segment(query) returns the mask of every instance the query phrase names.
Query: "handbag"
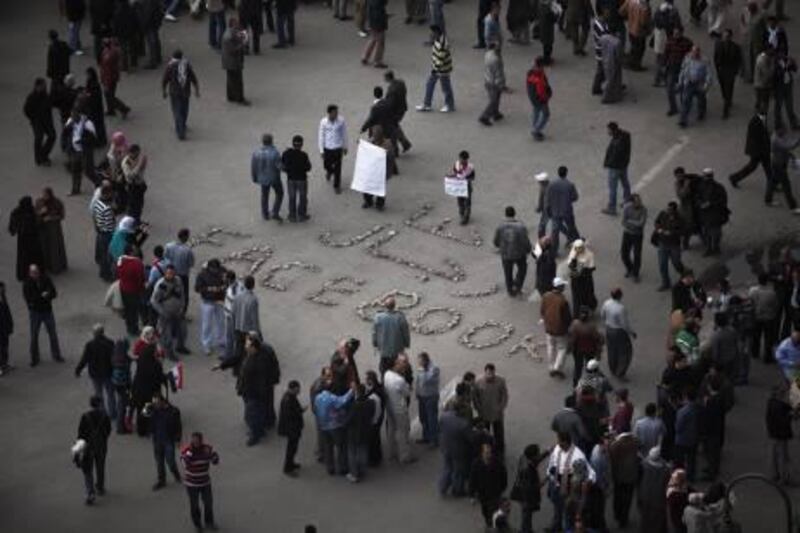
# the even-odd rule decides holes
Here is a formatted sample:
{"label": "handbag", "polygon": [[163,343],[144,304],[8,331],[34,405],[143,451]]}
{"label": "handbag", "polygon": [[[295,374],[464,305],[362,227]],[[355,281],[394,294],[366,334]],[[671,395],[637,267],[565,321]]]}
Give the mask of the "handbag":
{"label": "handbag", "polygon": [[652,233],[650,238],[650,242],[653,246],[658,247],[660,243],[660,238],[658,232],[654,229]]}

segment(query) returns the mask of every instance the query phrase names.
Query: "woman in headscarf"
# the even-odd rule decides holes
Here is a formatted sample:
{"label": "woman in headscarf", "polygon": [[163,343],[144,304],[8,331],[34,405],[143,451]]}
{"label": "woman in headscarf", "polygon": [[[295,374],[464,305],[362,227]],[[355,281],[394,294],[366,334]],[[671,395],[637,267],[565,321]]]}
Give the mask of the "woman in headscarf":
{"label": "woman in headscarf", "polygon": [[572,309],[577,310],[584,306],[588,307],[593,312],[597,306],[597,301],[594,290],[593,273],[596,267],[593,253],[582,239],[577,239],[572,243],[572,247],[567,259],[570,275],[570,286],[572,294]]}
{"label": "woman in headscarf", "polygon": [[138,224],[134,218],[130,216],[124,216],[120,221],[112,237],[109,247],[109,254],[111,255],[114,265],[124,253],[126,245],[130,243],[133,247],[133,251],[130,255],[142,258],[141,247],[149,235],[146,225]]}
{"label": "woman in headscarf", "polygon": [[95,126],[97,145],[104,145],[108,142],[105,125],[103,99],[102,90],[97,71],[93,66],[86,69],[86,78],[85,91],[87,96],[85,102],[86,106],[84,110],[85,113]]}
{"label": "woman in headscarf", "polygon": [[127,154],[122,161],[121,167],[127,189],[127,213],[139,223],[143,209],[145,193],[147,189],[147,184],[144,177],[147,165],[147,157],[142,151],[139,145],[133,143],[128,149]]}
{"label": "woman in headscarf", "polygon": [[65,215],[64,205],[54,194],[50,187],[45,187],[42,192],[42,196],[35,201],[35,209],[39,224],[39,235],[43,256],[45,269],[52,274],[57,274],[67,269],[67,258],[63,233],[61,222]]}
{"label": "woman in headscarf", "polygon": [[17,253],[16,276],[19,281],[26,279],[30,264],[43,265],[43,256],[38,233],[38,223],[31,196],[25,196],[20,199],[18,206],[11,212],[8,229],[10,234],[17,237]]}
{"label": "woman in headscarf", "polygon": [[670,477],[670,467],[661,456],[660,447],[656,446],[649,451],[647,456],[642,462],[641,475],[637,492],[637,499],[640,518],[640,533],[667,533],[667,507],[665,495]]}
{"label": "woman in headscarf", "polygon": [[161,391],[162,386],[166,383],[163,367],[156,357],[156,345],[149,345],[142,352],[136,362],[136,371],[133,379],[131,391],[132,401],[137,414],[136,419],[137,433],[141,436],[145,436],[149,433],[150,429],[142,412],[146,405],[151,402],[154,396]]}
{"label": "woman in headscarf", "polygon": [[126,211],[128,200],[125,178],[122,167],[123,160],[127,155],[129,147],[124,132],[117,131],[112,134],[111,141],[106,157],[109,167],[108,175],[112,185],[115,206],[118,213]]}
{"label": "woman in headscarf", "polygon": [[687,529],[683,522],[683,513],[688,503],[689,487],[685,470],[681,469],[676,469],[671,476],[667,488],[666,497],[668,516],[669,533],[686,533]]}
{"label": "woman in headscarf", "polygon": [[155,328],[152,326],[145,326],[142,331],[139,337],[134,344],[131,353],[134,360],[138,359],[149,346],[155,346],[155,355],[158,360],[163,360],[165,355],[164,351],[158,344],[158,340]]}

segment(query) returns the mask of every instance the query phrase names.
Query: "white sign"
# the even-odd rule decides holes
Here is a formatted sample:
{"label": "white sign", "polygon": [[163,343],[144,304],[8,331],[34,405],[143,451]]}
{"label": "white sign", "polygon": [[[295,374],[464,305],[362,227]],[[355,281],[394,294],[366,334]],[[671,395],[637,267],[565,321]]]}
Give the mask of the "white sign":
{"label": "white sign", "polygon": [[464,179],[445,177],[444,180],[444,187],[446,195],[457,197],[468,197],[468,180]]}
{"label": "white sign", "polygon": [[381,197],[386,197],[386,160],[387,154],[385,149],[364,140],[360,140],[358,146],[353,177],[351,184],[351,189],[359,192]]}

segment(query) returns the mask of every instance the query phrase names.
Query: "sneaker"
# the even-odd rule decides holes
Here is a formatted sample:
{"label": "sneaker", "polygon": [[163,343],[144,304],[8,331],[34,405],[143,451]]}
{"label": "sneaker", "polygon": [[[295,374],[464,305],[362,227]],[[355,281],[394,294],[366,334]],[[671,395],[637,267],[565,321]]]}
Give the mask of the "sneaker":
{"label": "sneaker", "polygon": [[175,16],[169,13],[166,13],[163,19],[169,22],[176,22],[179,20]]}
{"label": "sneaker", "polygon": [[346,476],[346,479],[352,483],[357,483],[359,482],[359,478],[356,476],[350,473],[349,472]]}
{"label": "sneaker", "polygon": [[486,118],[481,117],[480,119],[479,117],[479,122],[485,126],[492,126],[492,123]]}
{"label": "sneaker", "polygon": [[159,481],[153,485],[152,489],[153,491],[157,491],[165,487],[166,485],[167,484],[163,481]]}
{"label": "sneaker", "polygon": [[370,35],[366,32],[362,31],[358,31],[358,36],[362,38],[366,38]]}
{"label": "sneaker", "polygon": [[84,55],[84,51],[80,49],[72,51],[74,52],[72,53],[77,56],[82,56]]}
{"label": "sneaker", "polygon": [[433,109],[431,107],[423,104],[422,105],[418,105],[414,108],[419,112],[429,112]]}
{"label": "sneaker", "polygon": [[453,111],[454,111],[454,109],[447,105],[444,105],[440,110],[441,113],[449,113]]}
{"label": "sneaker", "polygon": [[182,354],[186,355],[191,354],[191,352],[188,348],[184,347],[178,347],[175,351]]}

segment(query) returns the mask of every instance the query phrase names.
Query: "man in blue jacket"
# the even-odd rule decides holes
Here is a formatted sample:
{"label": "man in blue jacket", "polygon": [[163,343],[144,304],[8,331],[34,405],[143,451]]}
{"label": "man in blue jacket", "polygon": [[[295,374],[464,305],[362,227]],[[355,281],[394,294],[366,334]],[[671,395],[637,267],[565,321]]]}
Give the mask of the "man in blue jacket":
{"label": "man in blue jacket", "polygon": [[331,383],[326,381],[322,386],[323,390],[314,398],[314,411],[322,437],[323,456],[329,475],[343,475],[348,471],[346,441],[346,428],[349,412],[349,406],[353,399],[355,382],[347,393],[337,396],[330,391]]}
{"label": "man in blue jacket", "polygon": [[[279,215],[284,193],[281,178],[281,153],[274,147],[272,134],[267,133],[262,136],[262,145],[253,153],[251,163],[251,176],[253,182],[261,186],[261,206],[262,216],[264,220],[274,219],[280,223],[284,219]],[[275,199],[270,216],[269,200],[270,188],[275,191]]]}

